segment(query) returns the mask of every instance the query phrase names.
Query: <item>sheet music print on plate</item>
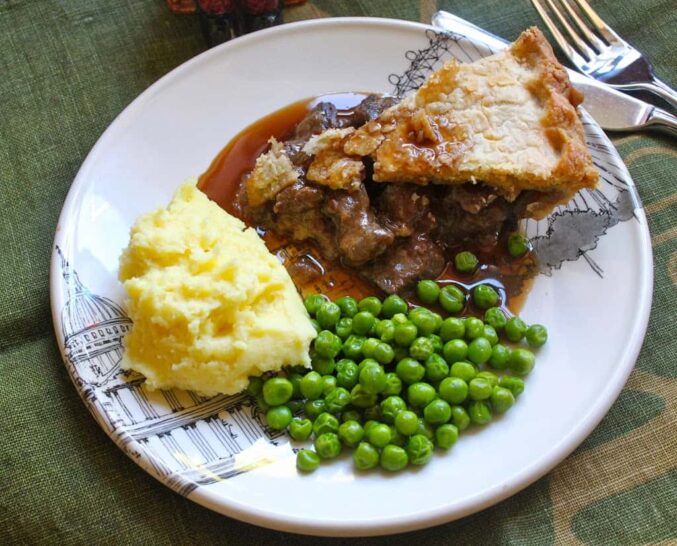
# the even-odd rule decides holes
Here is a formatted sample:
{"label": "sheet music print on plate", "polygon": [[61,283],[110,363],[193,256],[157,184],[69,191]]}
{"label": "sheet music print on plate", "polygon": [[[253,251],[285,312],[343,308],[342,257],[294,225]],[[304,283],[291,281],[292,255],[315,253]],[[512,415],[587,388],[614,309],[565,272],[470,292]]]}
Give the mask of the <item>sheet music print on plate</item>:
{"label": "sheet music print on plate", "polygon": [[152,392],[145,388],[143,376],[135,372],[124,371],[119,367],[123,352],[122,339],[131,327],[131,321],[118,304],[108,298],[92,293],[82,282],[57,247],[61,262],[61,273],[67,298],[61,313],[63,333],[63,350],[69,371],[89,409],[106,432],[133,458],[150,466],[148,470],[185,496],[198,486],[213,483],[270,462],[284,454],[279,451],[288,445],[284,433],[272,430],[265,423],[265,417],[251,398],[245,395],[204,398],[188,391],[177,390]]}
{"label": "sheet music print on plate", "polygon": [[[142,375],[119,368],[123,350],[122,339],[132,325],[120,304],[106,297],[92,293],[81,280],[66,258],[73,253],[57,245],[64,305],[60,312],[62,352],[69,372],[88,408],[103,429],[129,456],[150,473],[181,494],[188,495],[197,488],[221,481],[292,454],[294,450],[283,433],[271,430],[265,424],[265,418],[252,399],[245,395],[204,398],[187,391],[147,391]],[[548,275],[568,261],[584,257],[594,273],[602,277],[604,264],[597,264],[589,254],[607,230],[620,222],[631,220],[641,205],[627,170],[606,137],[595,129],[589,114],[581,111],[587,142],[601,176],[599,189],[581,191],[570,204],[559,207],[543,221],[526,220],[524,227],[538,256],[542,273]],[[427,30],[428,47],[407,51],[405,55],[410,64],[405,73],[389,75],[393,95],[401,97],[417,89],[429,74],[451,55],[461,62],[470,62],[492,53],[489,49],[458,35]]]}
{"label": "sheet music print on plate", "polygon": [[[586,141],[600,175],[600,182],[597,189],[582,189],[569,204],[559,206],[544,220],[524,220],[523,226],[537,256],[541,273],[549,275],[553,269],[559,269],[565,261],[572,261],[583,257],[597,275],[603,277],[603,264],[598,264],[590,254],[607,230],[620,222],[635,218],[635,210],[642,206],[634,186],[628,183],[630,177],[607,137],[592,129],[592,118],[584,111],[580,111],[586,134]],[[393,86],[392,94],[401,98],[419,88],[430,74],[452,56],[460,62],[472,62],[480,58],[495,53],[489,47],[467,39],[460,34],[428,30],[426,34],[429,43],[427,48],[406,51],[405,56],[410,63],[409,68],[402,74],[390,74],[389,81]]]}

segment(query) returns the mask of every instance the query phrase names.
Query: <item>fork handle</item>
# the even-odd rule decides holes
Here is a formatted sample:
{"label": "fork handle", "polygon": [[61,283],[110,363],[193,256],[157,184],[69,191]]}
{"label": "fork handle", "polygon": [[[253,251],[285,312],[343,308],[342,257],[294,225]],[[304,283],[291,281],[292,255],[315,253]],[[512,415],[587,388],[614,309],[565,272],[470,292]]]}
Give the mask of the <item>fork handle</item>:
{"label": "fork handle", "polygon": [[614,85],[617,89],[624,90],[642,90],[650,92],[660,97],[670,104],[673,108],[677,109],[677,92],[666,83],[654,75],[651,82],[636,82],[628,84]]}
{"label": "fork handle", "polygon": [[677,117],[664,110],[658,108],[654,108],[645,122],[647,126],[654,126],[657,128],[668,129],[672,130],[673,134],[677,133]]}

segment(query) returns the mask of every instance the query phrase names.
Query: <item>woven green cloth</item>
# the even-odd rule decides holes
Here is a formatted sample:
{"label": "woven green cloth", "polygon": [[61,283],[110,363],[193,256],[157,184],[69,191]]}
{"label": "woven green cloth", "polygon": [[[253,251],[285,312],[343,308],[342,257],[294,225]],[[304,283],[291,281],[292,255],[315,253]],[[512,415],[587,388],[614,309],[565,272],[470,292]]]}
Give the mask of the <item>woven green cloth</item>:
{"label": "woven green cloth", "polygon": [[[171,14],[161,0],[0,0],[0,246],[3,250],[0,273],[0,543],[118,544],[318,544],[325,540],[273,532],[215,514],[179,496],[143,472],[107,438],[87,412],[63,366],[52,331],[47,276],[53,234],[59,211],[79,166],[104,129],[133,98],[163,74],[205,49],[196,18]],[[509,500],[461,521],[410,534],[367,541],[376,544],[674,544],[677,539],[677,351],[675,286],[677,282],[677,149],[668,137],[635,134],[614,140],[637,184],[649,218],[655,259],[654,305],[647,337],[634,373],[612,410],[585,443],[553,472]],[[286,11],[287,21],[337,15],[369,15],[428,21],[436,8],[444,8],[511,40],[528,25],[541,23],[527,0],[317,0]],[[674,86],[677,82],[674,44],[677,39],[677,10],[673,0],[595,0],[593,5],[619,33],[650,55],[659,73]]]}

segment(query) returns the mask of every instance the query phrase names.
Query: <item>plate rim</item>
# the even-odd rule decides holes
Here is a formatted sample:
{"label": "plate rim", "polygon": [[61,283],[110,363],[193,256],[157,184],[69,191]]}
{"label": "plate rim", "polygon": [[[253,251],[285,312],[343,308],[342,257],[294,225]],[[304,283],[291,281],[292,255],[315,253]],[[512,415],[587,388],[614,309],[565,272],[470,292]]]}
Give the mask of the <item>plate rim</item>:
{"label": "plate rim", "polygon": [[[199,486],[187,498],[213,511],[248,523],[282,531],[319,536],[374,536],[407,532],[450,522],[480,511],[504,500],[530,485],[552,470],[584,441],[604,417],[618,397],[633,369],[642,346],[648,325],[653,293],[653,255],[647,219],[643,207],[635,210],[638,223],[640,288],[636,315],[630,330],[631,335],[622,359],[607,382],[604,393],[575,426],[532,465],[522,468],[511,480],[487,489],[454,504],[398,516],[353,520],[340,522],[304,515],[291,517],[219,496],[208,487]],[[431,25],[398,19],[371,17],[333,17],[289,23],[243,36],[203,52],[176,67],[145,89],[116,116],[101,134],[81,165],[69,189],[56,225],[49,271],[50,300],[53,325],[62,360],[79,395],[86,403],[84,390],[79,388],[66,362],[65,348],[62,342],[60,314],[63,303],[59,286],[60,278],[60,259],[57,249],[70,234],[60,226],[67,222],[87,185],[85,174],[99,154],[110,133],[135,116],[152,95],[189,72],[198,64],[206,62],[211,58],[265,39],[272,34],[293,34],[309,27],[337,26],[388,27],[394,30],[401,29],[436,30]],[[171,487],[163,477],[156,473],[147,461],[135,457],[126,449],[122,449],[135,463],[165,486]],[[622,158],[599,125],[594,121],[594,129],[607,140],[628,180],[634,183]],[[101,417],[94,412],[91,405],[84,403],[99,425]],[[117,446],[123,448],[105,427],[101,427]]]}

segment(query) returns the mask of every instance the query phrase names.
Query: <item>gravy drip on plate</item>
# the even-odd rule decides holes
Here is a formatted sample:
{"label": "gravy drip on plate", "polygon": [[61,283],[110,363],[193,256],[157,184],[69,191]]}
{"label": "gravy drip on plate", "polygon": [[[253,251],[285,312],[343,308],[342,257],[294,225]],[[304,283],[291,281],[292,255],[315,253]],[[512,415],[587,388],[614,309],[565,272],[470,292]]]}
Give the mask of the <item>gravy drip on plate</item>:
{"label": "gravy drip on plate", "polygon": [[[229,213],[239,217],[240,213],[234,206],[236,192],[254,166],[257,157],[267,149],[269,137],[273,136],[279,140],[284,140],[292,136],[296,126],[318,102],[331,102],[338,108],[338,116],[351,116],[352,110],[369,94],[363,93],[341,93],[300,100],[259,119],[236,135],[222,150],[199,180],[199,188]],[[449,248],[447,255],[447,265],[437,279],[440,285],[454,283],[468,290],[478,284],[487,283],[494,287],[500,294],[506,310],[516,314],[522,307],[533,281],[535,264],[531,253],[517,260],[507,254],[505,237],[501,236],[496,244],[480,247],[469,244],[461,248]],[[318,291],[334,299],[343,295],[350,295],[358,299],[370,295],[385,296],[378,288],[364,279],[356,272],[343,266],[339,263],[325,260],[312,244],[290,242],[260,226],[251,226],[256,228],[268,247],[285,265],[296,285],[304,296]],[[482,265],[472,274],[458,274],[453,265],[453,255],[460,250],[470,250],[477,255]],[[470,302],[466,311],[478,315],[483,314]],[[411,294],[406,298],[413,304],[417,303],[415,295]]]}

